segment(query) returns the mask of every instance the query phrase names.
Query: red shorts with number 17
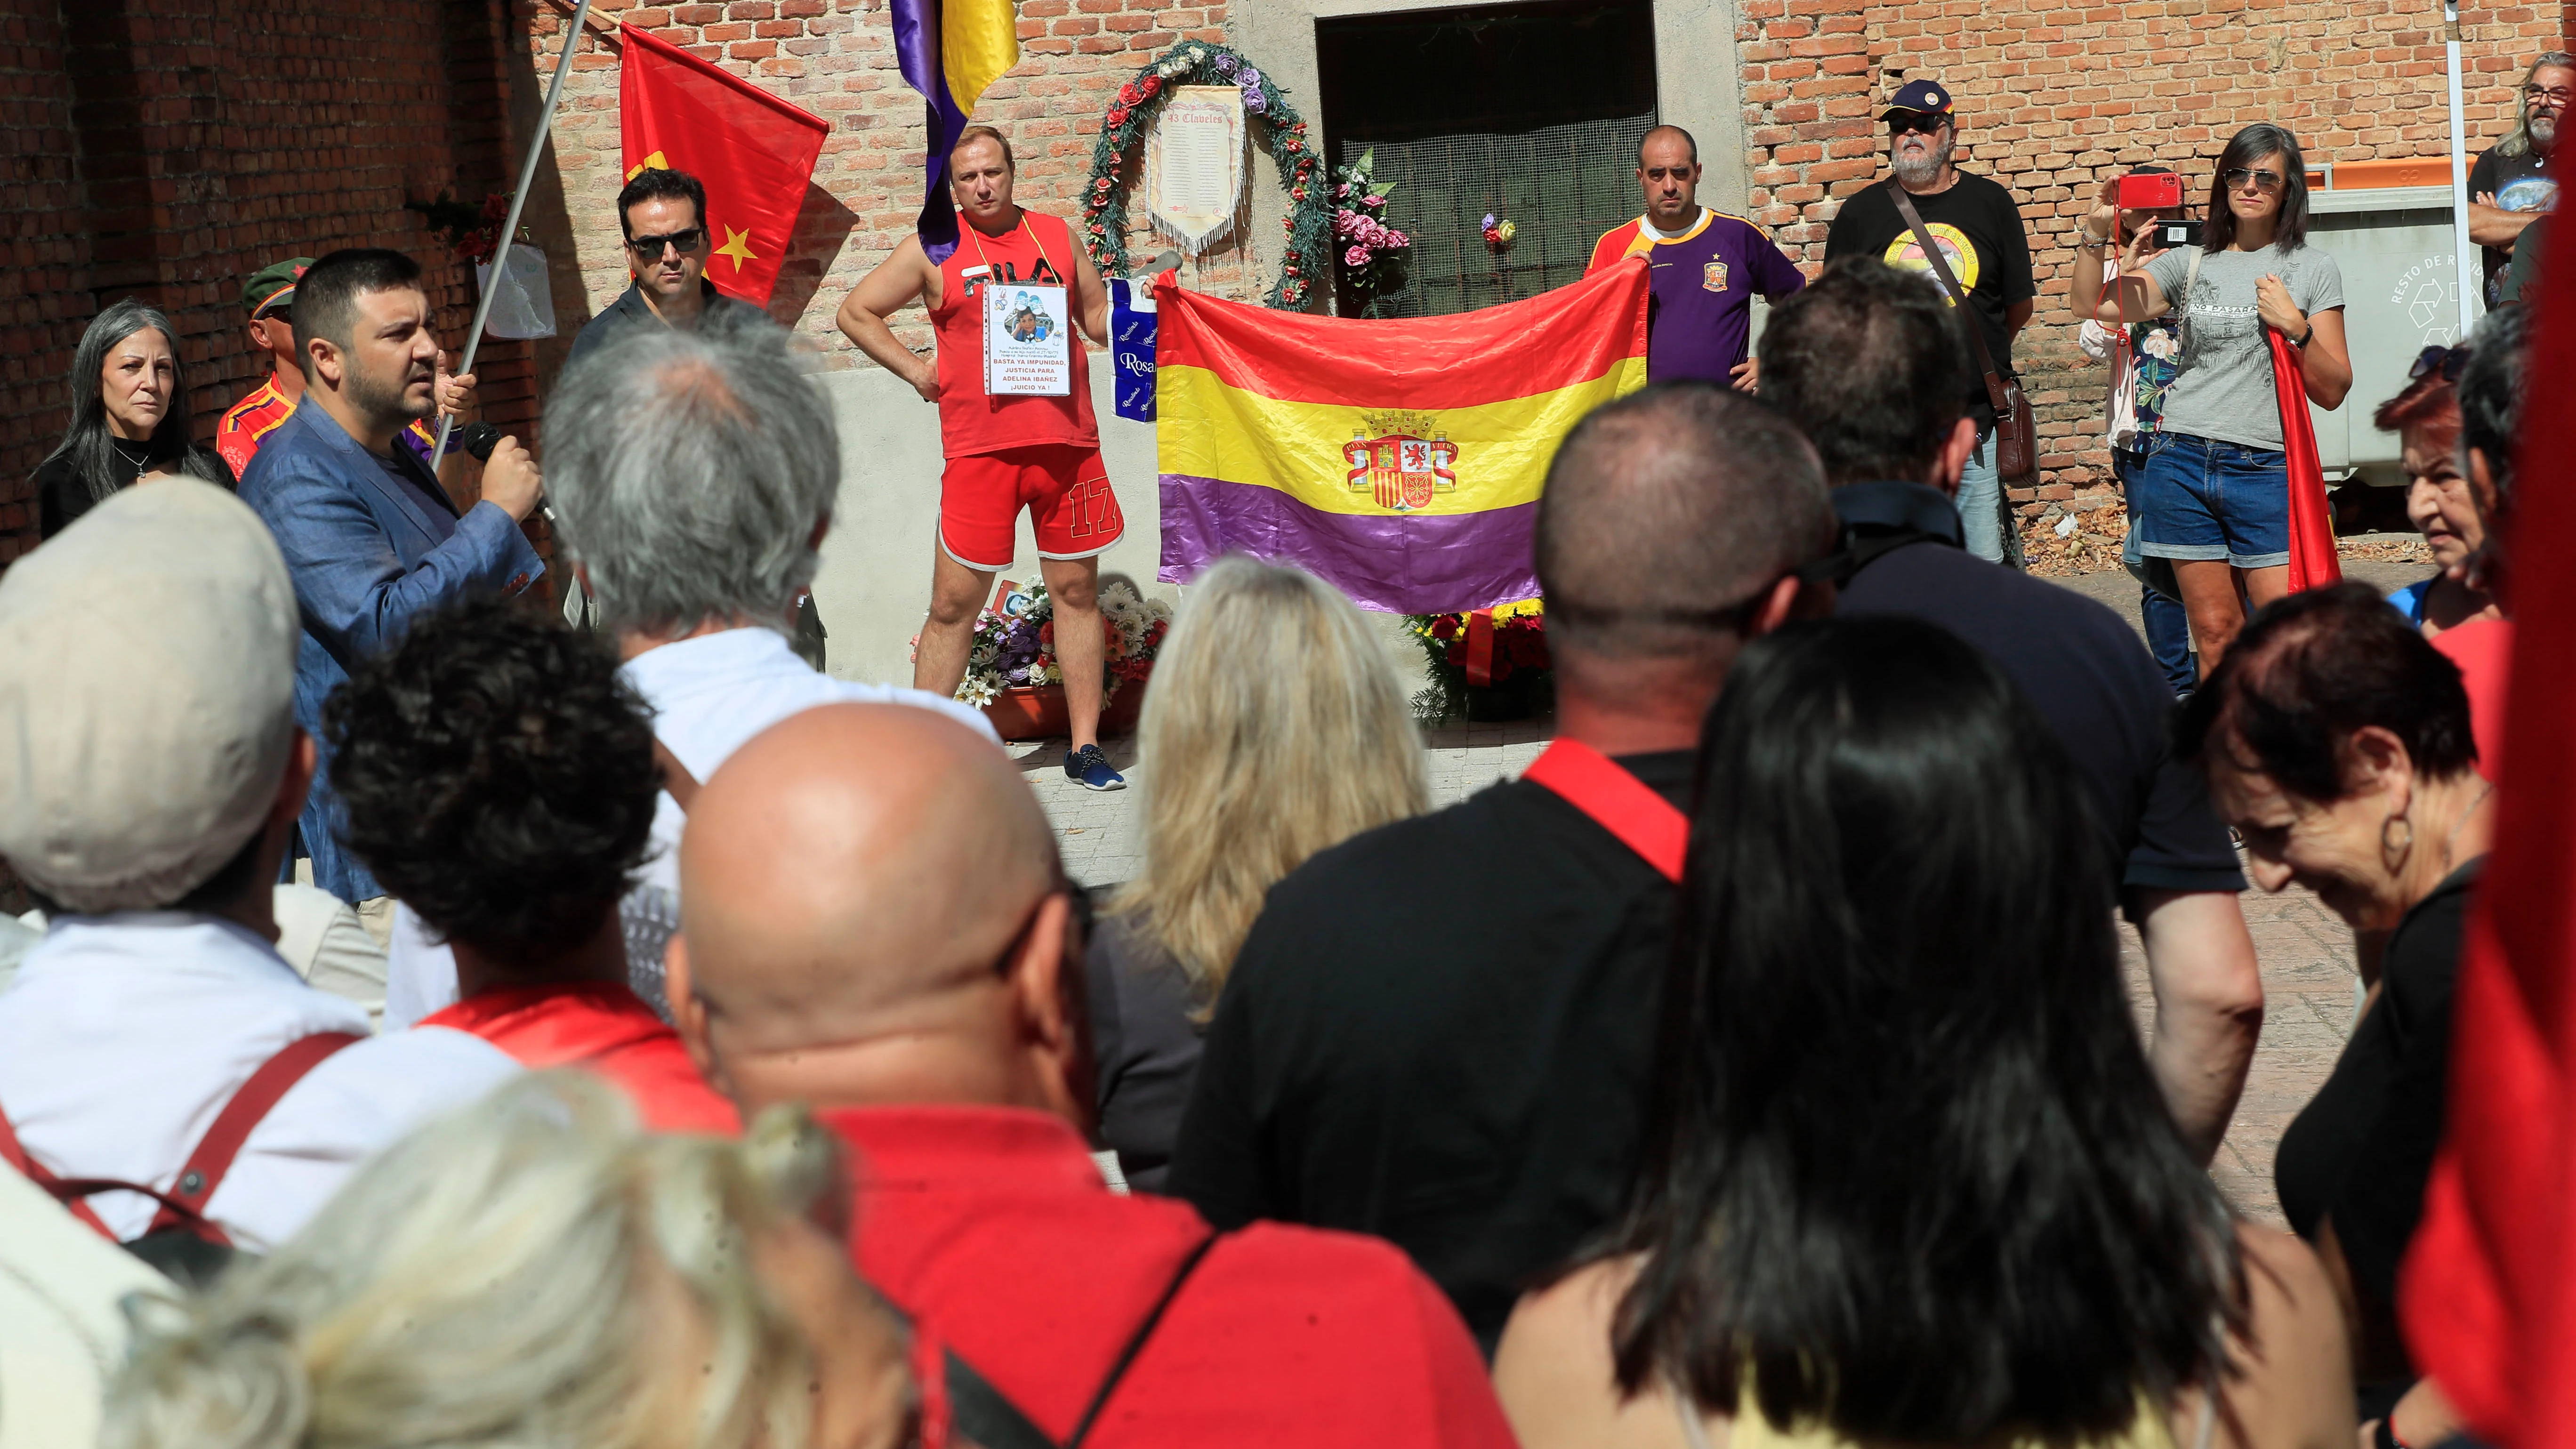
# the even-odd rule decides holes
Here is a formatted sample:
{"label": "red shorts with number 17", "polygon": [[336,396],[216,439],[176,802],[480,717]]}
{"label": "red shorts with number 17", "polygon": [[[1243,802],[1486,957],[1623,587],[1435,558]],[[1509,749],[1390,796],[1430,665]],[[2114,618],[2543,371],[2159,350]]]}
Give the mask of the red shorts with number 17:
{"label": "red shorts with number 17", "polygon": [[1009,567],[1015,555],[1015,522],[1023,506],[1030,512],[1038,551],[1043,558],[1072,559],[1096,556],[1123,536],[1124,522],[1097,446],[1044,444],[947,459],[942,484],[939,525],[941,545],[952,558],[973,569],[990,572]]}

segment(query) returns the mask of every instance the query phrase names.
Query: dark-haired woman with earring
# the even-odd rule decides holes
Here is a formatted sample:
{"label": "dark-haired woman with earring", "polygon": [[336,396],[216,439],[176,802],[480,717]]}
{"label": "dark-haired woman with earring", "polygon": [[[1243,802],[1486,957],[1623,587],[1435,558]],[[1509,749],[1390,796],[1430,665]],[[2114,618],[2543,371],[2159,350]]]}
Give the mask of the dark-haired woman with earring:
{"label": "dark-haired woman with earring", "polygon": [[2342,316],[2343,286],[2334,258],[2304,242],[2309,220],[2305,160],[2293,133],[2265,122],[2238,131],[2218,161],[2200,247],[2169,250],[2105,287],[2099,264],[2117,225],[2118,211],[2106,200],[2092,209],[2076,239],[2080,260],[2069,271],[2073,309],[2106,324],[2137,323],[2179,309],[2183,339],[2179,370],[2165,393],[2162,432],[2152,440],[2129,501],[2141,518],[2141,552],[2172,561],[2206,678],[2243,624],[2248,602],[2256,608],[2286,593],[2289,550],[2288,478],[2283,427],[2267,330],[2288,339],[2310,401],[2329,410],[2339,407],[2353,381]]}
{"label": "dark-haired woman with earring", "polygon": [[2376,948],[2360,952],[2369,995],[2330,1076],[2282,1136],[2274,1164],[2279,1200],[2293,1230],[2316,1245],[2358,1330],[2354,1356],[2364,1415],[2387,1420],[2402,1445],[2436,1444],[2455,1427],[2437,1389],[2417,1377],[2396,1328],[2394,1305],[2399,1264],[2416,1230],[2445,1117],[2453,995],[2468,904],[2495,831],[2492,786],[2479,774],[2468,699],[2457,668],[2369,587],[2347,584],[2297,594],[2258,613],[2182,715],[2177,751],[2207,773],[2212,801],[2244,838],[2249,876],[2261,890],[2306,886]]}
{"label": "dark-haired woman with earring", "polygon": [[76,350],[71,381],[72,420],[62,443],[35,471],[32,481],[39,505],[39,536],[47,539],[114,492],[133,483],[163,477],[192,476],[230,488],[236,485],[231,471],[214,451],[192,442],[183,365],[175,347],[175,329],[162,311],[133,298],[106,307],[90,324]]}
{"label": "dark-haired woman with earring", "polygon": [[2185,1147],[2150,1073],[2124,993],[2108,881],[2075,776],[2046,726],[1981,653],[1921,621],[1869,617],[1793,626],[1747,645],[1704,729],[1697,767],[1701,798],[1680,888],[1643,1163],[1625,1216],[1595,1259],[1519,1303],[1494,1363],[1498,1393],[1528,1449],[2007,1445],[2351,1447],[2355,1430],[2341,1316],[2318,1259],[2292,1237],[2239,1222]]}

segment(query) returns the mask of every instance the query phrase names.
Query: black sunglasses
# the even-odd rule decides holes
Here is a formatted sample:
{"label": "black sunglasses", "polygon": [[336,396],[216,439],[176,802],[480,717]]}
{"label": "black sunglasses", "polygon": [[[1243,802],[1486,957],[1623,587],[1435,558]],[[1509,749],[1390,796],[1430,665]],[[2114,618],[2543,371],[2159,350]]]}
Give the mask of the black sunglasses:
{"label": "black sunglasses", "polygon": [[1949,117],[1936,113],[1916,113],[1909,116],[1892,119],[1888,122],[1891,135],[1901,135],[1918,132],[1929,133],[1940,131],[1949,124]]}
{"label": "black sunglasses", "polygon": [[630,239],[627,245],[636,256],[648,262],[662,258],[666,246],[674,248],[683,255],[695,252],[706,238],[703,227],[689,229],[661,236],[641,236]]}
{"label": "black sunglasses", "polygon": [[273,320],[292,324],[292,307],[287,304],[280,304],[263,310],[252,319],[258,321]]}
{"label": "black sunglasses", "polygon": [[2250,181],[2259,189],[2265,192],[2279,192],[2286,184],[2286,178],[2281,174],[2258,168],[2237,167],[2226,170],[2223,177],[2226,188],[2231,191],[2238,190]]}
{"label": "black sunglasses", "polygon": [[2442,382],[2455,383],[2462,374],[2472,354],[2471,347],[2464,344],[2446,348],[2437,345],[2424,348],[2415,359],[2408,374],[2410,382],[2417,381],[2437,372]]}

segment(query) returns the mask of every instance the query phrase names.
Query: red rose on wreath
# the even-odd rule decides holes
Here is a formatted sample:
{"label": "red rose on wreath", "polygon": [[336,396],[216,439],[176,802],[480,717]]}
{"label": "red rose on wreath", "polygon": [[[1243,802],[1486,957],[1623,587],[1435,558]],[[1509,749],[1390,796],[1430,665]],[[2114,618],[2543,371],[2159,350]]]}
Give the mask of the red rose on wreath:
{"label": "red rose on wreath", "polygon": [[1096,192],[1105,194],[1112,189],[1113,184],[1112,179],[1105,177],[1095,179],[1093,188]]}
{"label": "red rose on wreath", "polygon": [[1446,663],[1464,665],[1466,658],[1466,642],[1462,639],[1452,639],[1444,656]]}
{"label": "red rose on wreath", "polygon": [[1143,97],[1150,98],[1159,92],[1161,85],[1160,76],[1149,74],[1141,79],[1141,93]]}
{"label": "red rose on wreath", "polygon": [[1443,640],[1453,639],[1459,633],[1459,623],[1455,616],[1441,616],[1433,621],[1430,630],[1433,637]]}
{"label": "red rose on wreath", "polygon": [[1143,98],[1138,92],[1135,83],[1131,81],[1122,87],[1118,94],[1118,99],[1122,105],[1131,107],[1139,102]]}
{"label": "red rose on wreath", "polygon": [[1112,108],[1107,114],[1109,125],[1114,128],[1124,125],[1129,115],[1129,111],[1124,106]]}

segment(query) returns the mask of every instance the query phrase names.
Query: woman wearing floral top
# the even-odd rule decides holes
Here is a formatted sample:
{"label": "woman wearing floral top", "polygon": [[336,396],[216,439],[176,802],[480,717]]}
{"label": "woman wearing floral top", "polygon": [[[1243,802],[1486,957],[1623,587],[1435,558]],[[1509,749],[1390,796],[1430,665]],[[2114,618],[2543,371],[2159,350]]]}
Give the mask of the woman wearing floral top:
{"label": "woman wearing floral top", "polygon": [[[2106,398],[2106,437],[2111,449],[2114,476],[2130,509],[2130,539],[2137,538],[2134,481],[2146,458],[2148,438],[2160,429],[2165,391],[2179,371],[2181,342],[2178,313],[2170,309],[2158,317],[2122,327],[2083,317],[2078,342],[2089,359],[2110,361],[2113,370]],[[2124,548],[2124,563],[2141,576],[2141,610],[2144,629],[2155,659],[2179,699],[2188,697],[2197,683],[2186,612],[2169,587],[2163,591],[2147,581],[2147,562],[2132,549]],[[2124,252],[2119,260],[2103,259],[2104,282],[2141,267],[2157,250],[2149,224],[2167,213],[2124,209],[2117,223]],[[2144,164],[2131,174],[2168,174],[2165,168]],[[2104,199],[2111,199],[2118,182],[2104,182]]]}

